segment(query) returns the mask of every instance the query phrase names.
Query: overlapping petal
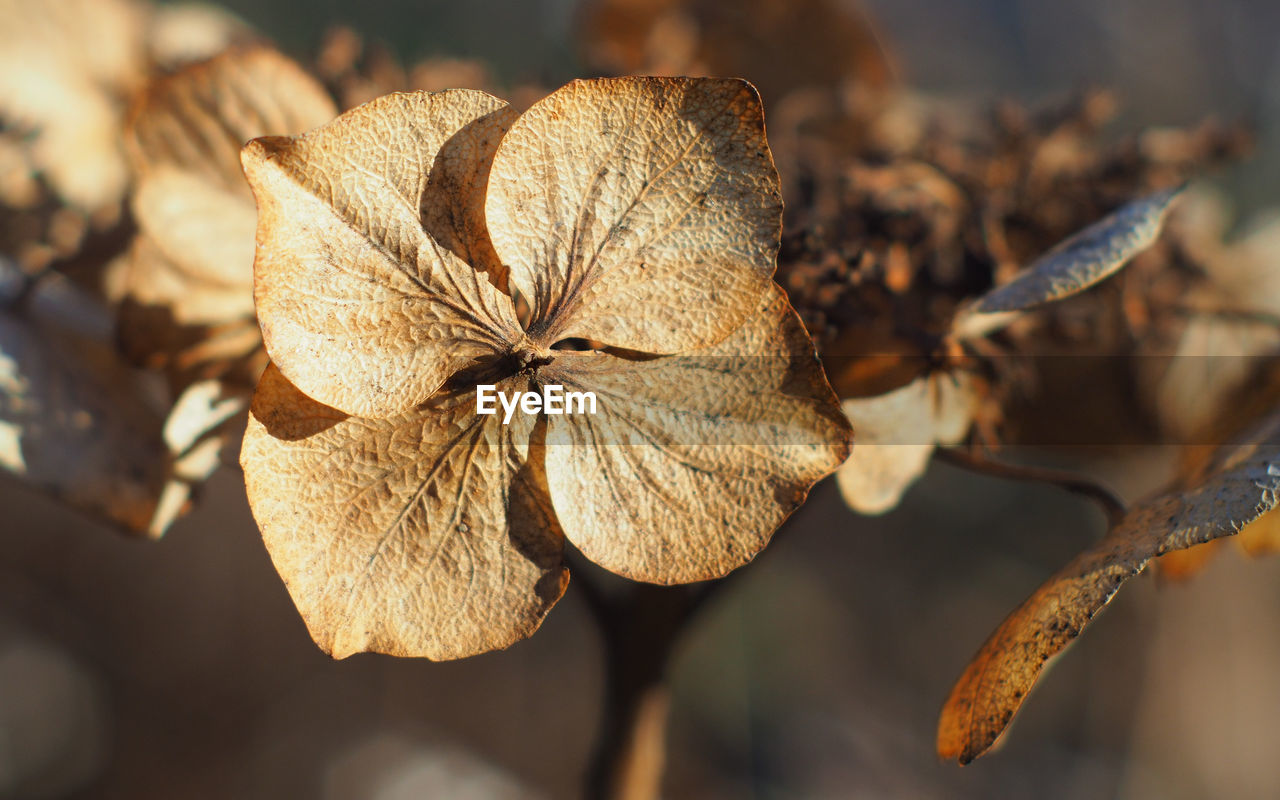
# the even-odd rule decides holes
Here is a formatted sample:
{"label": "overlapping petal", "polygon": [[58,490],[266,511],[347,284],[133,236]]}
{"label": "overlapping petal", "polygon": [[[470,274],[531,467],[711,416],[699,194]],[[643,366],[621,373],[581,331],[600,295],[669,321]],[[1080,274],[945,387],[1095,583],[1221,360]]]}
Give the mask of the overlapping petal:
{"label": "overlapping petal", "polygon": [[771,283],[781,228],[780,184],[765,137],[761,105],[753,86],[739,79],[623,78],[573,82],[533,106],[510,127],[493,161],[486,213],[496,251],[509,268],[511,283],[528,299],[536,318],[529,334],[550,343],[568,337],[581,337],[648,353],[674,353],[714,344],[739,326]]}
{"label": "overlapping petal", "polygon": [[[561,565],[562,535],[548,504],[541,466],[527,457],[534,418],[519,415],[505,428],[498,417],[475,415],[474,391],[442,391],[421,409],[384,420],[351,417],[308,398],[270,366],[255,396],[241,457],[251,506],[275,565],[318,645],[337,658],[368,650],[397,655],[449,659],[502,648],[533,633],[567,585],[568,575]],[[514,378],[501,387],[511,392],[522,383]]]}
{"label": "overlapping petal", "polygon": [[[421,212],[436,162],[485,162],[511,116],[504,102],[479,91],[455,90],[437,93],[390,94],[351,111],[322,128],[297,138],[259,138],[245,147],[242,161],[259,206],[255,298],[268,352],[283,373],[307,395],[351,414],[382,418],[411,409],[429,398],[452,374],[478,358],[502,352],[520,335],[511,300],[494,286],[490,276],[467,263],[448,246],[459,246],[449,236],[423,227],[436,216]],[[478,190],[474,177],[457,181],[463,197],[449,198],[457,215],[470,222],[448,230],[474,233],[474,215],[465,211],[479,201],[465,193]]]}
{"label": "overlapping petal", "polygon": [[566,391],[591,391],[597,396],[598,413],[549,416],[545,452],[551,498],[568,537],[587,557],[614,572],[638,580],[669,584],[717,578],[751,560],[767,543],[774,530],[802,503],[810,487],[847,458],[850,432],[816,358],[811,341],[780,288],[774,287],[762,298],[744,324],[719,344],[683,355],[636,361],[598,352],[564,356],[538,375],[541,382],[563,385]]}

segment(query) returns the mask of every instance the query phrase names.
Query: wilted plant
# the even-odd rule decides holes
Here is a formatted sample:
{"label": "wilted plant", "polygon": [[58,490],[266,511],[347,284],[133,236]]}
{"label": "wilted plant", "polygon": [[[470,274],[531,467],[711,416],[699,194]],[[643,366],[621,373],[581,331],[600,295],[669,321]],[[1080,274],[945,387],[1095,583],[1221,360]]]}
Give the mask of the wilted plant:
{"label": "wilted plant", "polygon": [[[1187,179],[1248,146],[1240,130],[1212,124],[1101,143],[1096,134],[1114,105],[1104,92],[1037,113],[1006,104],[984,118],[957,114],[898,87],[891,58],[868,21],[831,2],[722,4],[692,0],[586,2],[578,15],[585,59],[602,72],[681,74],[574,81],[524,111],[475,89],[398,93],[422,85],[492,82],[485,64],[431,60],[409,68],[347,28],[330,32],[310,74],[220,13],[109,3],[0,1],[9,26],[0,46],[0,206],[0,468],[130,531],[159,535],[187,509],[242,423],[244,484],[269,554],[314,640],[336,658],[363,651],[451,660],[506,647],[534,632],[574,577],[599,621],[606,651],[606,702],[591,786],[594,792],[658,793],[666,696],[661,687],[672,646],[719,580],[755,558],[820,478],[833,472],[849,510],[874,515],[895,509],[935,456],[986,473],[1055,483],[1101,501],[1111,529],[1016,609],[980,650],[944,705],[937,744],[940,755],[967,763],[993,745],[1053,655],[1067,647],[1122,584],[1155,558],[1185,551],[1184,570],[1207,551],[1185,549],[1235,534],[1257,553],[1277,548],[1275,388],[1246,365],[1150,358],[1151,353],[1212,354],[1226,347],[1275,363],[1274,224],[1226,246],[1218,207]],[[1089,477],[1003,463],[997,453],[1055,414],[1061,354],[1102,351],[1121,365],[1123,403],[1094,403],[1155,441],[1243,443],[1189,448],[1201,462],[1166,491],[1128,510]],[[705,72],[739,74],[765,88],[773,148],[765,139],[762,102],[746,79],[687,77]],[[506,93],[519,108],[546,90],[519,86]],[[583,404],[557,409],[557,391]]]}
{"label": "wilted plant", "polygon": [[[799,321],[771,279],[782,211],[757,97],[742,81],[622,79],[571,84],[518,117],[492,96],[472,91],[387,96],[296,140],[258,139],[245,149],[246,170],[261,207],[256,295],[268,353],[277,367],[259,387],[242,456],[250,500],[271,553],[319,644],[339,657],[364,649],[450,659],[504,646],[531,633],[567,585],[560,558],[564,538],[606,568],[641,581],[677,583],[718,578],[752,558],[814,483],[846,457],[848,432]],[[556,386],[601,398],[595,414],[480,415],[477,386],[515,393]],[[528,301],[526,320],[519,320],[512,294]],[[556,347],[576,340],[593,342],[589,350]]]}

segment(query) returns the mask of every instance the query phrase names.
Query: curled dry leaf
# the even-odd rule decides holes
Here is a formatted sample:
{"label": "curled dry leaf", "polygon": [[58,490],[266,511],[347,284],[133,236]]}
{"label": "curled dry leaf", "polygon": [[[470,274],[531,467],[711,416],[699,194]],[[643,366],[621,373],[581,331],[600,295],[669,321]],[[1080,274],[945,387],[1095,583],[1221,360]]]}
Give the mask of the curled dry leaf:
{"label": "curled dry leaf", "polygon": [[[621,574],[663,583],[716,578],[751,559],[814,483],[847,456],[850,435],[802,325],[771,277],[781,224],[777,179],[763,134],[759,102],[749,84],[732,79],[634,79],[576,81],[517,117],[504,102],[478,91],[392,94],[353,110],[310,135],[252,141],[242,156],[259,205],[256,299],[272,366],[259,383],[242,452],[248,495],[270,553],[318,645],[339,658],[363,650],[445,659],[502,648],[532,633],[567,586],[561,553],[566,538],[594,560]],[[479,413],[480,386],[496,392],[547,392],[551,386],[594,394],[567,414]],[[587,338],[626,349],[574,350]],[[528,301],[529,319],[518,318],[512,288]]]}
{"label": "curled dry leaf", "polygon": [[978,300],[974,307],[977,312],[985,314],[1025,310],[1074,295],[1102,281],[1122,268],[1129,260],[1152,244],[1161,232],[1167,213],[1183,187],[1178,187],[1158,192],[1134,201],[1065,240],[1029,266],[1008,283],[993,290]]}
{"label": "curled dry leaf", "polygon": [[842,399],[841,408],[859,437],[850,456],[836,473],[841,496],[853,510],[866,514],[882,514],[895,508],[908,488],[924,474],[936,446],[957,444],[969,434],[979,403],[977,379],[969,372],[944,373],[936,372],[918,378],[904,386],[880,396]]}
{"label": "curled dry leaf", "polygon": [[1276,507],[1280,488],[1280,416],[1271,416],[1240,443],[1222,446],[1206,469],[1192,482],[1137,505],[1101,540],[1083,552],[1051,578],[1005,620],[987,640],[954,687],[941,713],[937,745],[941,757],[967,763],[984,752],[995,742],[1038,679],[1049,660],[1073,641],[1126,580],[1142,571],[1151,558],[1237,533]]}

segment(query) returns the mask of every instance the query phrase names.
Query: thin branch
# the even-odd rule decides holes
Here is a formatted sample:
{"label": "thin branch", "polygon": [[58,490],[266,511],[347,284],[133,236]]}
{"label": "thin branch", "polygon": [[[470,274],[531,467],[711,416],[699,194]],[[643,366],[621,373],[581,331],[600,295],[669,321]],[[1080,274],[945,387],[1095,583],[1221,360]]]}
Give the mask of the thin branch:
{"label": "thin branch", "polygon": [[937,457],[944,462],[978,473],[1006,479],[1039,482],[1057,486],[1068,491],[1082,495],[1098,503],[1106,515],[1111,526],[1115,524],[1126,514],[1125,504],[1108,488],[1086,477],[1070,472],[1033,466],[1015,464],[989,459],[959,448],[938,448]]}
{"label": "thin branch", "polygon": [[1221,318],[1230,321],[1240,322],[1272,327],[1280,329],[1280,315],[1263,310],[1219,307],[1200,307],[1183,305],[1173,307],[1173,312],[1182,316],[1188,316],[1204,315]]}

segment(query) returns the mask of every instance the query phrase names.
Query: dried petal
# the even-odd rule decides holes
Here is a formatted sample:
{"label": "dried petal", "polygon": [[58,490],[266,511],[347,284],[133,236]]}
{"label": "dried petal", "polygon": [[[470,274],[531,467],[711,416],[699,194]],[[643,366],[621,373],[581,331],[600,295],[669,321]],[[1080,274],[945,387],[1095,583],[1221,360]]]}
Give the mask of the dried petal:
{"label": "dried petal", "polygon": [[[533,633],[567,586],[567,573],[561,565],[562,535],[547,500],[543,470],[525,459],[535,418],[519,415],[505,428],[498,417],[475,414],[475,391],[438,393],[421,409],[382,421],[348,416],[305,397],[273,367],[267,369],[256,393],[241,456],[250,503],[274,563],[317,644],[338,659],[366,649],[395,655],[450,659],[502,648]],[[528,385],[514,378],[500,387],[509,392]]]}
{"label": "dried petal", "polygon": [[173,336],[162,330],[149,330],[140,320],[130,319],[129,315],[138,308],[163,309],[168,322],[181,326],[215,325],[231,319],[252,318],[254,310],[252,292],[245,286],[231,287],[212,281],[200,281],[164,254],[150,237],[137,237],[126,256],[109,268],[108,280],[112,283],[109,293],[115,299],[130,301],[121,308],[119,325],[122,334],[133,341],[132,347],[140,356],[179,342],[164,340]]}
{"label": "dried petal", "polygon": [[549,416],[545,454],[551,498],[569,539],[590,559],[618,574],[638,580],[668,584],[717,578],[751,560],[767,543],[774,530],[802,503],[813,483],[837,467],[848,452],[850,433],[817,361],[810,340],[782,291],[776,287],[758,304],[746,323],[721,343],[693,354],[635,361],[601,353],[567,354],[538,375],[541,383],[562,384],[566,391],[594,391],[599,405],[595,414]]}
{"label": "dried petal", "polygon": [[[141,229],[125,262],[111,271],[111,294],[120,301],[119,336],[129,355],[137,362],[169,370],[180,392],[187,381],[174,375],[177,360],[192,362],[192,349],[203,347],[205,337],[226,333],[226,326],[253,321],[252,270],[256,221],[252,198],[239,165],[239,151],[246,140],[263,134],[297,132],[330,120],[337,112],[321,86],[290,60],[266,47],[237,48],[152,83],[134,104],[126,136],[138,184],[132,207]],[[237,361],[261,343],[259,338],[245,348],[237,344],[229,357]]]}
{"label": "dried petal", "polygon": [[252,272],[256,215],[249,198],[222,188],[201,175],[166,167],[151,172],[139,185],[133,199],[134,212],[143,234],[155,244],[168,261],[192,279],[236,290],[251,300]]}
{"label": "dried petal", "polygon": [[1042,672],[1048,660],[1069,645],[1126,580],[1142,571],[1151,558],[1235,533],[1276,507],[1280,488],[1280,417],[1271,417],[1241,444],[1222,446],[1209,468],[1189,488],[1173,490],[1135,507],[1103,539],[1084,551],[1043,585],[1001,624],[979,651],[953,689],[940,717],[937,746],[940,756],[966,763],[985,752],[1002,732]]}
{"label": "dried petal", "polygon": [[844,399],[841,407],[859,437],[851,455],[837,472],[837,480],[843,498],[852,509],[864,514],[882,514],[896,507],[907,490],[925,471],[936,446],[956,444],[967,436],[978,406],[977,387],[971,374],[962,372],[953,374],[935,373],[920,377],[903,387],[876,397]]}
{"label": "dried petal", "polygon": [[143,35],[145,8],[129,0],[0,0],[0,113],[0,119],[37,133],[33,146],[34,160],[63,200],[80,208],[95,209],[119,201],[129,179],[120,142],[120,109],[117,97],[132,89],[141,78],[144,64]]}
{"label": "dried petal", "polygon": [[132,109],[125,137],[134,171],[144,178],[152,171],[166,166],[205,177],[210,184],[249,197],[240,166],[240,150],[248,140],[263,135],[300,133],[331,120],[338,111],[321,85],[293,61],[267,46],[236,47],[206,62],[196,64],[150,83]]}
{"label": "dried petal", "polygon": [[[454,373],[477,358],[506,351],[520,335],[512,304],[480,271],[461,258],[484,247],[464,238],[478,234],[470,210],[478,205],[479,174],[442,170],[452,181],[438,193],[428,182],[435,179],[434,163],[486,161],[511,117],[505,103],[480,91],[391,94],[348,112],[322,128],[300,137],[258,139],[246,146],[242,158],[259,207],[255,297],[267,350],[281,371],[307,395],[354,415],[385,417],[410,409],[426,400]],[[435,210],[422,211],[427,197],[463,212],[460,230],[424,230],[424,224],[439,224]]]}
{"label": "dried petal", "polygon": [[1158,192],[1132,202],[1063,241],[1016,276],[1012,281],[991,291],[976,303],[975,310],[981,314],[1023,310],[1068,297],[1091,287],[1118,271],[1136,255],[1150,246],[1160,234],[1167,212],[1183,188],[1179,187]]}
{"label": "dried petal", "polygon": [[510,282],[528,300],[535,314],[529,334],[549,345],[563,338],[579,337],[637,351],[663,353],[687,351],[716,343],[738,327],[769,287],[779,243],[782,210],[778,177],[765,139],[761,106],[754,88],[739,79],[625,78],[573,82],[533,106],[513,124],[494,157],[486,211],[494,246],[510,271]]}

